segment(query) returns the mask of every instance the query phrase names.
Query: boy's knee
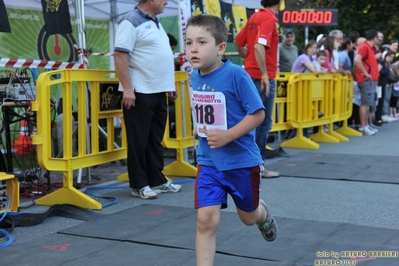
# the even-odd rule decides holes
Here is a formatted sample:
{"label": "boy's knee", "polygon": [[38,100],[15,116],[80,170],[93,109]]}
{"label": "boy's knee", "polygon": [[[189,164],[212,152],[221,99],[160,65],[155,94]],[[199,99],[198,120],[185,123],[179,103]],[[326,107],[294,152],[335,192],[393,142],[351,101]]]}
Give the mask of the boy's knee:
{"label": "boy's knee", "polygon": [[219,224],[219,219],[216,217],[212,215],[206,214],[208,215],[199,215],[197,219],[197,230],[200,232],[215,231]]}

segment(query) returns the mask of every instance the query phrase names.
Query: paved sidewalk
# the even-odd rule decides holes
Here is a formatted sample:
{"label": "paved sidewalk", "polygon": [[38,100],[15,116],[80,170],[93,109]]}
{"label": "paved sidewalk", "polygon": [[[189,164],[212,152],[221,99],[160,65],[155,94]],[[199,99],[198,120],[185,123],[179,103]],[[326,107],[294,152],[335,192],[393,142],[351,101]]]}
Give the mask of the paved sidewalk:
{"label": "paved sidewalk", "polygon": [[[393,184],[375,183],[288,177],[283,176],[279,178],[262,180],[262,197],[267,203],[274,216],[317,221],[347,223],[351,224],[399,230],[399,189],[399,185]],[[94,170],[105,183],[99,183],[100,186],[112,186],[112,189],[103,189],[95,192],[101,195],[117,197],[118,203],[96,212],[103,214],[115,213],[144,203],[193,208],[193,196],[194,184],[192,178],[178,177],[171,177],[174,181],[182,183],[183,189],[181,193],[160,194],[158,199],[149,201],[131,197],[129,188],[126,183],[116,181],[116,176],[126,171],[126,167],[118,163],[99,166]],[[350,137],[349,142],[342,142],[338,144],[321,144],[319,150],[283,149],[290,155],[297,155],[305,152],[309,153],[355,155],[361,156],[366,155],[379,155],[396,157],[399,163],[399,121],[383,125],[375,136],[367,137]],[[83,221],[58,217],[50,217],[41,224],[33,227],[23,227],[15,228],[12,232],[14,239],[13,246],[45,235],[54,234],[60,230],[84,223]],[[28,208],[21,208],[21,212],[39,213],[45,211],[49,207],[41,206],[33,206]],[[236,212],[233,202],[229,198],[229,206],[225,211]],[[282,156],[267,161],[267,165],[284,160]],[[23,199],[21,207],[27,206],[31,203]],[[346,167],[352,167],[349,160]],[[399,170],[398,164],[392,166]],[[170,158],[165,162],[171,162]]]}

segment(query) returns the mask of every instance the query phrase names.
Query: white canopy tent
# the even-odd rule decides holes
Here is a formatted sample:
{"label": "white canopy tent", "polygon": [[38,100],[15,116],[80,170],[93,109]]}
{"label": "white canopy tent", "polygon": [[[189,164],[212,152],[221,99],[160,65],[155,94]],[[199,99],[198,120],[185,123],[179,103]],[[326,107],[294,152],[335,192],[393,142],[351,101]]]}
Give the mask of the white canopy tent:
{"label": "white canopy tent", "polygon": [[[105,20],[109,22],[110,51],[113,51],[114,43],[114,34],[116,25],[120,17],[133,9],[138,2],[138,0],[68,0],[70,13],[75,16],[76,22],[78,29],[78,45],[82,48],[86,48],[86,42],[83,31],[85,26],[84,18],[96,19],[101,20]],[[6,8],[24,9],[42,11],[41,0],[3,0],[5,4]],[[190,0],[169,0],[164,12],[160,15],[161,17],[176,16],[179,14],[179,1],[186,2],[190,7]],[[260,7],[260,0],[221,0],[221,2],[229,3],[249,8],[256,8]]]}
{"label": "white canopy tent", "polygon": [[[138,2],[138,0],[62,0],[64,1],[68,1],[70,7],[69,10],[71,15],[75,16],[75,24],[77,25],[78,39],[78,46],[81,48],[87,48],[84,31],[85,27],[85,18],[100,20],[104,20],[109,22],[109,34],[110,52],[113,52],[115,27],[120,17],[133,9]],[[5,4],[6,8],[10,8],[41,11],[42,9],[41,0],[3,0]],[[192,6],[190,0],[169,0],[164,12],[160,16],[162,17],[177,16],[182,13],[178,11],[183,2],[186,7]],[[219,2],[229,3],[248,8],[256,8],[260,7],[260,0],[220,0]],[[182,37],[182,32],[180,29],[180,40]],[[113,60],[111,60],[111,68],[112,66]],[[104,51],[94,51],[97,52],[106,52]],[[182,45],[182,41],[178,43]],[[182,47],[180,49],[182,52]]]}

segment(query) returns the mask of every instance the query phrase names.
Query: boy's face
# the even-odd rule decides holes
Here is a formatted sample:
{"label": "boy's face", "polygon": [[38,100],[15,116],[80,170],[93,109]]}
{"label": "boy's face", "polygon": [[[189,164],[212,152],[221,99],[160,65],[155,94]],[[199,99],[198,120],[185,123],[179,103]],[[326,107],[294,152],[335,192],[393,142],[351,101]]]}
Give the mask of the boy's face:
{"label": "boy's face", "polygon": [[326,56],[320,55],[322,56],[318,56],[317,59],[317,61],[321,64],[319,65],[323,65],[326,61]]}
{"label": "boy's face", "polygon": [[216,45],[215,39],[210,32],[203,27],[197,26],[190,26],[186,28],[186,43],[185,45],[187,58],[194,68],[199,69],[202,75],[209,73],[220,67],[221,63],[221,57],[225,51],[226,47],[226,42]]}

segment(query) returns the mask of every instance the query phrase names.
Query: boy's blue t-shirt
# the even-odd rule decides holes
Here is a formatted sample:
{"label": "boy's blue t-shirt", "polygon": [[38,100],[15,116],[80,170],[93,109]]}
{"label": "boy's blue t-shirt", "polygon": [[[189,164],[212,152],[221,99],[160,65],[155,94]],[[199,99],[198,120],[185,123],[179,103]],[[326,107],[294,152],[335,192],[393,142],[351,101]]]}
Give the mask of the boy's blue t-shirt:
{"label": "boy's blue t-shirt", "polygon": [[[193,90],[191,96],[195,127],[201,123],[207,129],[214,127],[222,129],[225,124],[227,130],[236,125],[247,115],[255,113],[258,109],[264,109],[262,102],[255,86],[249,75],[245,71],[242,67],[233,64],[227,59],[222,66],[214,71],[202,76],[196,68],[190,76]],[[215,149],[211,149],[205,137],[199,137],[199,143],[197,153],[197,158],[198,164],[216,167],[220,171],[252,167],[263,164],[259,149],[255,141],[255,129],[243,136],[231,142],[220,148]],[[224,123],[221,117],[224,117]]]}

